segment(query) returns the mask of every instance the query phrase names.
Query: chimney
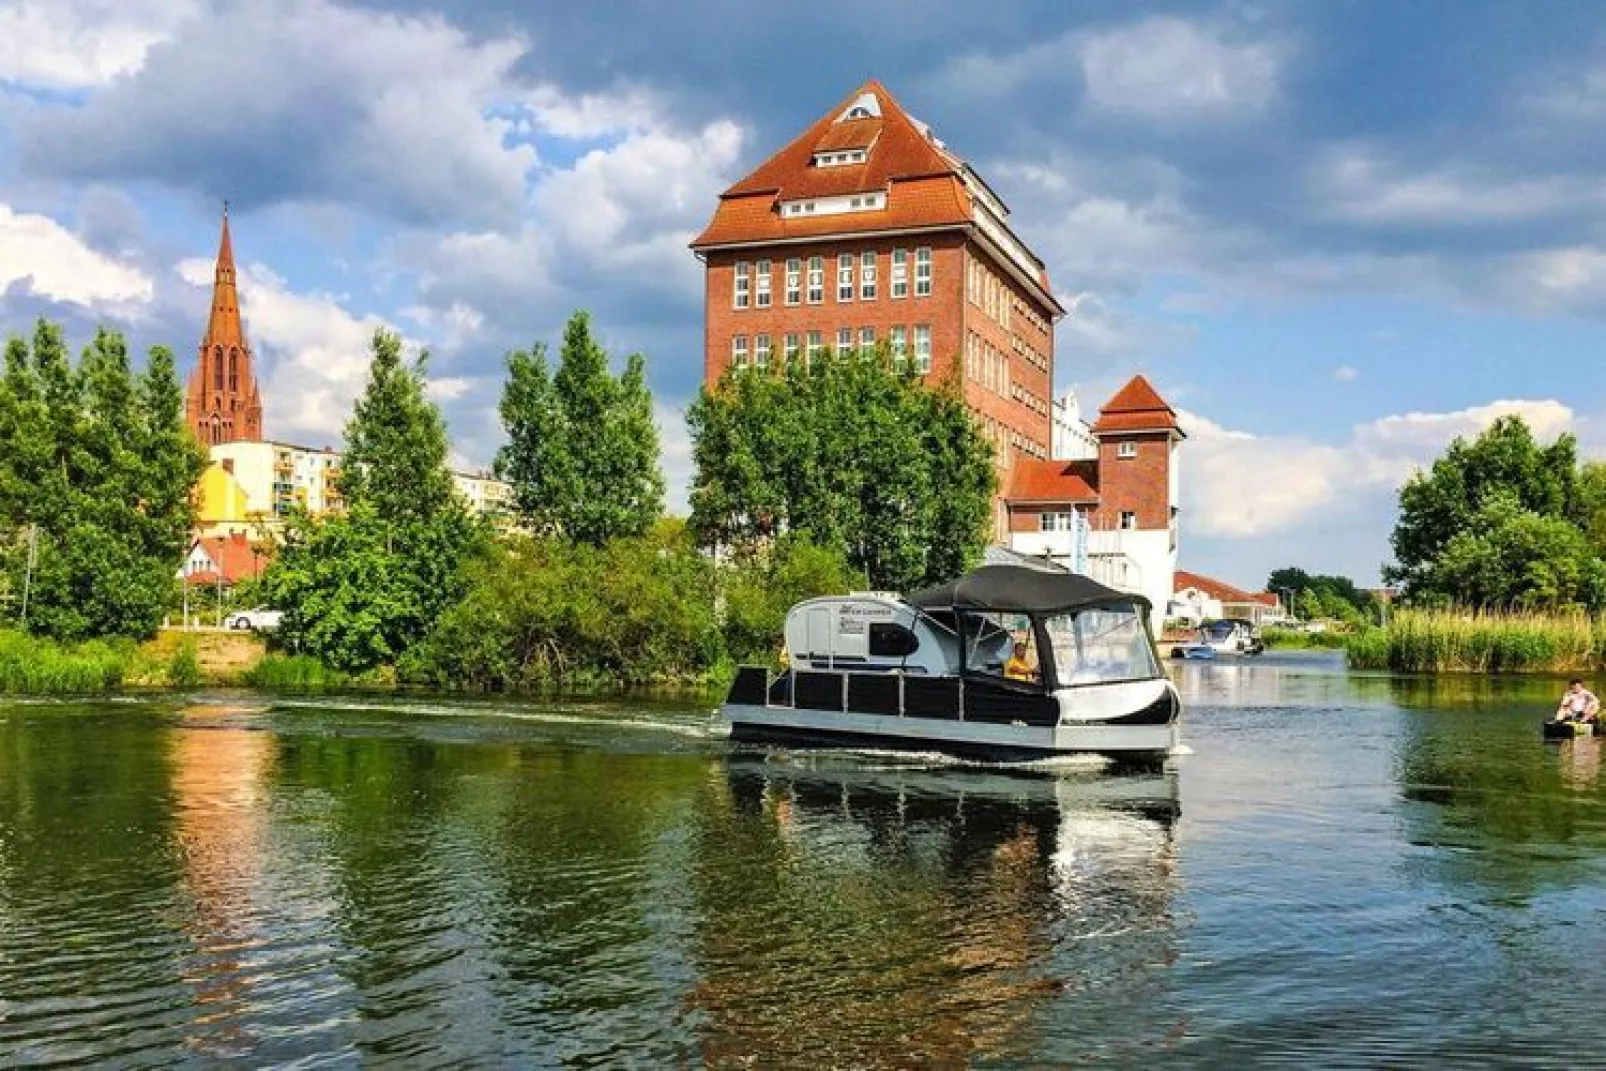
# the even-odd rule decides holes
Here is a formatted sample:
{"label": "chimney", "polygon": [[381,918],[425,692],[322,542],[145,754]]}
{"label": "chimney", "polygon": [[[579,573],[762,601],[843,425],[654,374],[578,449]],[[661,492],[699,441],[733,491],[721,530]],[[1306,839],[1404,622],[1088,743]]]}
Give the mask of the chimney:
{"label": "chimney", "polygon": [[234,474],[234,459],[230,458],[225,458],[221,460],[221,464],[224,471],[229,474]]}

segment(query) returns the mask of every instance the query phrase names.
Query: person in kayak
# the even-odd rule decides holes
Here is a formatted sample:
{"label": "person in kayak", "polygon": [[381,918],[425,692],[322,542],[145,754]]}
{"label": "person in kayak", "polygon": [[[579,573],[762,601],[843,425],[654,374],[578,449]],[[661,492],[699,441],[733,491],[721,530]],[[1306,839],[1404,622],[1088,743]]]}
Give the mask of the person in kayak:
{"label": "person in kayak", "polygon": [[1560,702],[1556,716],[1556,721],[1579,721],[1594,722],[1600,710],[1600,700],[1584,686],[1582,680],[1576,678],[1571,681]]}

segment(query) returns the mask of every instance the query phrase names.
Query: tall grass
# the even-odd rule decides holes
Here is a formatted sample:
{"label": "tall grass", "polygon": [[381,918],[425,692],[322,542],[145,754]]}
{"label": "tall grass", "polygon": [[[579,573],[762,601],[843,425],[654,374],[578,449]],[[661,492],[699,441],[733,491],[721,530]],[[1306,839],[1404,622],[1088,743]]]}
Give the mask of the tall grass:
{"label": "tall grass", "polygon": [[1303,630],[1274,627],[1264,627],[1261,631],[1261,637],[1268,647],[1283,649],[1330,649],[1347,648],[1351,633],[1334,630],[1319,632],[1311,632]]}
{"label": "tall grass", "polygon": [[32,637],[18,631],[0,630],[0,693],[41,695],[105,693],[116,689],[122,684],[134,656],[132,644],[91,641],[76,645],[66,645]]}
{"label": "tall grass", "polygon": [[316,658],[305,655],[270,654],[244,673],[244,682],[252,687],[289,690],[316,690],[341,687],[351,682],[348,675],[328,667]]}
{"label": "tall grass", "polygon": [[1346,646],[1351,668],[1388,669],[1403,672],[1478,672],[1487,673],[1596,671],[1606,665],[1606,617],[1563,613],[1549,614],[1525,612],[1498,613],[1446,610],[1398,610],[1386,629],[1366,629],[1354,635]]}

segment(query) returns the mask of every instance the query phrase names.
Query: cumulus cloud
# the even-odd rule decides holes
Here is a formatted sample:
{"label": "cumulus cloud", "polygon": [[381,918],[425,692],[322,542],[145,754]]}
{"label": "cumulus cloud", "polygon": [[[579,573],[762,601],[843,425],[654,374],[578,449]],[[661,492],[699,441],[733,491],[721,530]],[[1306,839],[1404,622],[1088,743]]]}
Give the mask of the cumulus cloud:
{"label": "cumulus cloud", "polygon": [[1262,40],[1233,40],[1223,28],[1187,19],[1165,16],[1144,19],[1084,37],[1077,50],[1089,106],[1108,113],[1161,119],[1240,114],[1261,111],[1277,98],[1282,45]]}
{"label": "cumulus cloud", "polygon": [[522,207],[526,174],[537,162],[534,148],[503,144],[514,123],[489,113],[509,97],[509,71],[527,47],[514,36],[475,41],[442,18],[399,16],[339,6],[326,0],[247,0],[181,26],[170,39],[151,46],[137,71],[94,92],[83,106],[44,108],[20,132],[24,158],[39,172],[81,179],[148,179],[253,206],[286,201],[348,202],[419,223],[510,221]]}
{"label": "cumulus cloud", "polygon": [[1451,412],[1415,412],[1386,416],[1352,428],[1347,439],[1337,445],[1294,436],[1266,436],[1228,428],[1194,412],[1180,412],[1178,417],[1189,437],[1182,449],[1182,498],[1188,531],[1204,536],[1257,537],[1295,528],[1315,528],[1395,490],[1416,471],[1429,465],[1454,438],[1475,436],[1503,415],[1521,415],[1542,441],[1576,428],[1577,420],[1572,408],[1553,400],[1504,400]]}
{"label": "cumulus cloud", "polygon": [[69,303],[124,316],[134,316],[152,299],[154,287],[151,278],[140,269],[94,249],[49,216],[15,211],[10,207],[0,203],[0,293],[18,285],[52,301]]}
{"label": "cumulus cloud", "polygon": [[1351,382],[1358,378],[1360,372],[1352,365],[1344,364],[1337,367],[1333,373],[1333,377],[1336,381],[1343,382]]}
{"label": "cumulus cloud", "polygon": [[200,12],[199,0],[0,0],[0,81],[29,89],[73,90],[97,86],[140,69],[151,47],[170,39],[176,31]]}

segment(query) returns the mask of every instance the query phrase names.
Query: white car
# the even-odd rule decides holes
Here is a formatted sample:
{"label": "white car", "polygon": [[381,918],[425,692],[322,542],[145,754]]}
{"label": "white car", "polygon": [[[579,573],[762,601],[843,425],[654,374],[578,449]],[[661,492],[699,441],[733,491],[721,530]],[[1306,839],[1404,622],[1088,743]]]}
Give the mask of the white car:
{"label": "white car", "polygon": [[282,617],[282,612],[263,607],[239,612],[226,619],[227,626],[232,629],[239,630],[268,631],[279,627]]}

